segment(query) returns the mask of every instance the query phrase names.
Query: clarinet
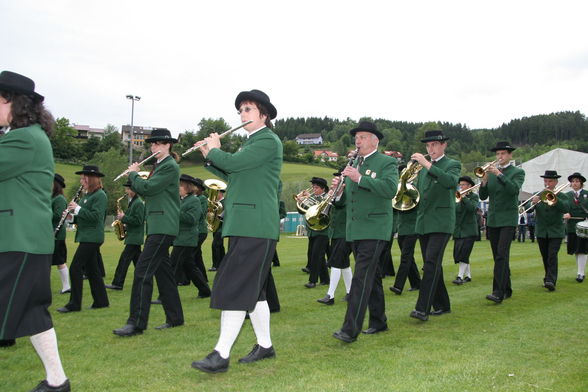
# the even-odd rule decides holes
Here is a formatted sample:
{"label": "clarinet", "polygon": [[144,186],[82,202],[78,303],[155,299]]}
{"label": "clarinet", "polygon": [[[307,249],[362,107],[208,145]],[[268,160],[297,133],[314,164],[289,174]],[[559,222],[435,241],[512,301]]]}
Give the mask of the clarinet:
{"label": "clarinet", "polygon": [[[58,235],[57,234],[60,230],[62,226],[65,221],[67,216],[70,212],[68,208],[66,208],[63,212],[60,220],[54,231],[54,236]],[[83,190],[83,185],[81,185],[76,192],[75,196],[72,200],[72,202],[77,202],[79,199]]]}

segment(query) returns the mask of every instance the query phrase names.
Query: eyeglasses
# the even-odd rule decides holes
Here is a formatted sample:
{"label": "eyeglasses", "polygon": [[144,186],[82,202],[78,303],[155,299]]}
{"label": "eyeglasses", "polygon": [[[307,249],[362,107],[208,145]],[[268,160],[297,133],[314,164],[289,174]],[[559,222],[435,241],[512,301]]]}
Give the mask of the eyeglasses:
{"label": "eyeglasses", "polygon": [[248,113],[253,110],[257,110],[257,108],[256,107],[252,107],[246,106],[241,109],[238,110],[238,114],[241,114],[243,112]]}

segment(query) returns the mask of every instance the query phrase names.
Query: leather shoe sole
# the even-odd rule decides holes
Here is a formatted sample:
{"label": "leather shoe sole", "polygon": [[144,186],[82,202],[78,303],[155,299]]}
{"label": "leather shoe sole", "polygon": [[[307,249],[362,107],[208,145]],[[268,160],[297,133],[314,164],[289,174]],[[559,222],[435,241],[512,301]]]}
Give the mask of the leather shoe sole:
{"label": "leather shoe sole", "polygon": [[490,294],[486,296],[486,299],[496,303],[498,304],[502,303],[503,300],[500,298],[492,294]]}
{"label": "leather shoe sole", "polygon": [[335,338],[346,343],[351,343],[356,341],[356,337],[352,337],[346,333],[340,330],[335,332],[331,335]]}
{"label": "leather shoe sole", "polygon": [[376,334],[382,332],[388,331],[389,329],[390,328],[386,327],[380,329],[372,328],[371,327],[367,329],[362,331],[363,334],[368,334],[368,335],[372,334]]}
{"label": "leather shoe sole", "polygon": [[389,288],[393,293],[397,295],[401,295],[403,291],[398,288],[394,286],[390,286]]}
{"label": "leather shoe sole", "polygon": [[418,319],[422,321],[428,321],[428,316],[423,312],[415,310],[414,310],[410,312],[410,317]]}
{"label": "leather shoe sole", "polygon": [[191,367],[200,370],[207,373],[216,373],[227,372],[229,365],[229,359],[222,358],[218,352],[215,350],[199,361],[192,362]]}
{"label": "leather shoe sole", "polygon": [[441,310],[436,310],[431,312],[430,315],[433,316],[439,316],[444,314],[448,314],[451,313],[451,310],[447,309],[448,310],[439,309]]}

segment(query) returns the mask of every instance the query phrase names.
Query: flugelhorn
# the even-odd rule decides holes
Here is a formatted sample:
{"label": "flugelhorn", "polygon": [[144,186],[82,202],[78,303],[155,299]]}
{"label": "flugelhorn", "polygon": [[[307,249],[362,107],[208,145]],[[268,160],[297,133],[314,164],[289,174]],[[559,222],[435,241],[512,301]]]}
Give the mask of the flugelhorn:
{"label": "flugelhorn", "polygon": [[456,203],[457,203],[461,202],[462,198],[468,194],[474,191],[480,187],[481,183],[480,183],[461,191],[456,191],[455,199]]}
{"label": "flugelhorn", "polygon": [[481,178],[485,175],[489,167],[494,165],[500,161],[497,159],[495,160],[487,163],[482,166],[478,167],[477,166],[474,170],[474,173],[476,177]]}
{"label": "flugelhorn", "polygon": [[[234,128],[228,130],[224,132],[219,135],[219,139],[245,126],[253,122],[250,120],[246,122],[245,122]],[[201,142],[197,144],[187,150],[183,153],[182,152],[182,156],[185,156],[193,151],[198,149],[203,146],[207,144],[207,142]]]}
{"label": "flugelhorn", "polygon": [[[141,166],[154,157],[160,153],[160,151],[157,151],[139,163],[138,165]],[[116,177],[113,181],[116,181],[125,175],[129,173],[129,169],[127,169],[124,171]]]}
{"label": "flugelhorn", "polygon": [[[420,193],[413,183],[416,179],[419,172],[423,167],[417,160],[410,160],[407,165],[400,174],[399,181],[396,194],[392,200],[392,205],[394,209],[401,211],[407,211],[413,209],[418,203],[420,199]],[[423,156],[428,157],[429,153]]]}

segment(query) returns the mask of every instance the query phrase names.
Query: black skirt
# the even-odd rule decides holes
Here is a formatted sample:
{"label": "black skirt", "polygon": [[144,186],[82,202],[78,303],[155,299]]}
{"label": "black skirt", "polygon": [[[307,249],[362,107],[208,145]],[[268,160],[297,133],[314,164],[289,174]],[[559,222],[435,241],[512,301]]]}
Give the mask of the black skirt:
{"label": "black skirt", "polygon": [[339,238],[331,240],[331,254],[328,260],[328,266],[335,268],[344,269],[350,267],[350,261],[351,247],[349,242],[346,242],[345,238]]}
{"label": "black skirt", "polygon": [[21,252],[2,252],[0,256],[0,340],[12,339],[20,337],[34,335],[48,330],[53,327],[52,320],[48,310],[52,300],[50,285],[50,271],[52,254],[38,255]]}
{"label": "black skirt", "polygon": [[574,233],[567,233],[567,252],[569,255],[578,254],[588,254],[588,238],[579,237]]}
{"label": "black skirt", "polygon": [[454,239],[454,246],[453,253],[454,261],[456,264],[460,262],[464,263],[469,264],[470,260],[469,259],[472,252],[476,237],[469,237],[465,238],[460,238]]}
{"label": "black skirt", "polygon": [[52,260],[52,265],[61,265],[66,263],[67,259],[67,252],[66,241],[64,240],[55,240],[55,246],[53,255]]}
{"label": "black skirt", "polygon": [[257,302],[266,300],[264,289],[269,272],[277,241],[268,239],[247,237],[234,237],[229,237],[228,250],[216,273],[212,290],[210,307],[223,310],[235,310],[252,311],[255,307]]}

